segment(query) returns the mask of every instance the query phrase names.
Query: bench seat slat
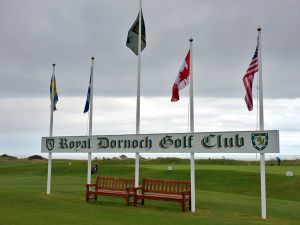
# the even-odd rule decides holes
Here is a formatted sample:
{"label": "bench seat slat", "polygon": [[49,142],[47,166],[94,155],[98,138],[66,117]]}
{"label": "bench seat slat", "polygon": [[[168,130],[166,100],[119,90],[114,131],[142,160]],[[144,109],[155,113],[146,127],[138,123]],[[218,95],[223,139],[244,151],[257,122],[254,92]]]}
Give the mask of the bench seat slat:
{"label": "bench seat slat", "polygon": [[[89,192],[92,194],[104,195],[119,196],[126,196],[128,195],[126,191],[117,191],[107,190],[103,190],[99,189],[101,190],[91,191]],[[130,195],[133,196],[133,193]]]}
{"label": "bench seat slat", "polygon": [[[163,194],[145,193],[147,194],[143,194],[143,198],[146,199],[151,199],[156,200],[154,199],[161,200],[159,199],[164,200],[162,199],[177,201],[182,200],[182,196],[180,195]],[[185,199],[188,200],[189,198],[189,196],[185,196]]]}

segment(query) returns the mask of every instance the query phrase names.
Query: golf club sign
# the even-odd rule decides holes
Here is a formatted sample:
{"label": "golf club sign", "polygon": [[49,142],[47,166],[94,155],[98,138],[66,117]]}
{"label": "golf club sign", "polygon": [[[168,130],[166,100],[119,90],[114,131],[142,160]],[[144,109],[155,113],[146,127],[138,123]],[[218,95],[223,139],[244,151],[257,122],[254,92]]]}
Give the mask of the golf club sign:
{"label": "golf club sign", "polygon": [[148,134],[142,134],[138,135],[134,134],[124,135],[104,135],[82,136],[68,136],[46,137],[42,137],[42,144],[41,149],[42,153],[50,152],[63,153],[83,153],[87,152],[110,153],[133,153],[137,152],[144,153],[188,153],[192,152],[197,153],[279,153],[279,130],[269,130],[267,131],[245,131],[223,132],[208,132],[186,133]]}

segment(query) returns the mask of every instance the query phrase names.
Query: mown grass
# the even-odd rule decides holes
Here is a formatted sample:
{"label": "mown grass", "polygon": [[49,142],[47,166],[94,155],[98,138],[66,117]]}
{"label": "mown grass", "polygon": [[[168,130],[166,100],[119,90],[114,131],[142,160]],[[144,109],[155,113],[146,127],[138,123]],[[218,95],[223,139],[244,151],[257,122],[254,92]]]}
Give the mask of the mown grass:
{"label": "mown grass", "polygon": [[[65,224],[80,225],[87,224],[91,225],[120,224],[130,225],[141,224],[145,225],[170,224],[219,224],[223,225],[232,224],[259,224],[292,225],[300,224],[300,165],[296,162],[280,166],[267,166],[267,220],[260,220],[260,186],[259,167],[258,163],[238,162],[214,161],[196,161],[196,213],[187,212],[182,213],[177,203],[158,201],[146,201],[145,207],[126,207],[123,199],[111,197],[103,197],[98,202],[85,203],[85,190],[87,161],[54,160],[52,168],[52,192],[50,196],[46,195],[47,161],[39,160],[0,160],[0,225],[48,225]],[[183,160],[157,159],[159,160],[141,160],[140,169],[140,177],[150,177],[172,179],[189,179],[189,161]],[[134,177],[134,160],[103,160],[99,161],[101,175],[125,177]],[[291,170],[295,173],[293,177],[285,177],[285,170]],[[171,162],[173,166],[173,171],[168,171],[167,167]]]}

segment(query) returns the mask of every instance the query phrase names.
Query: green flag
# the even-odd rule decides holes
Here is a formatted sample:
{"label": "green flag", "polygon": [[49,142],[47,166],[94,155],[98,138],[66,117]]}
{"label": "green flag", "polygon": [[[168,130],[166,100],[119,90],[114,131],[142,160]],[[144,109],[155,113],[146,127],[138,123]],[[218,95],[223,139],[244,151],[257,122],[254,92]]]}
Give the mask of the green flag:
{"label": "green flag", "polygon": [[[127,40],[126,45],[129,48],[137,55],[138,55],[138,45],[139,27],[139,14],[138,16],[134,23],[128,32]],[[145,26],[142,11],[141,14],[141,31],[142,29],[141,38],[141,52],[146,46],[146,37]]]}

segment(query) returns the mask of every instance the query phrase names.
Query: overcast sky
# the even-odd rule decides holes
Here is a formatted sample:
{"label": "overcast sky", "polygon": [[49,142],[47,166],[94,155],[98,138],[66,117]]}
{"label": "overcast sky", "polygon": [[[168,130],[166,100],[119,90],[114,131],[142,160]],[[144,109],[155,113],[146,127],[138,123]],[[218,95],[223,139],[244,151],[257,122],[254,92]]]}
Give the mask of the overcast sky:
{"label": "overcast sky", "polygon": [[[300,87],[299,89],[300,53],[299,41],[300,37],[300,0],[254,0],[250,1],[232,0],[143,0],[143,12],[146,29],[147,46],[142,54],[141,95],[141,133],[164,132],[187,132],[188,87],[180,93],[183,97],[179,102],[170,103],[171,88],[189,47],[188,38],[194,37],[194,52],[195,131],[256,130],[256,104],[252,112],[248,112],[243,99],[245,94],[242,78],[255,51],[258,25],[262,27],[262,64],[265,106],[265,129],[280,129],[280,140],[281,154],[299,155],[300,139]],[[51,63],[56,62],[56,75],[59,100],[55,114],[54,135],[85,135],[87,131],[87,116],[82,113],[85,101],[89,77],[91,56],[95,56],[94,90],[95,94],[94,117],[94,134],[118,134],[135,132],[135,108],[137,65],[137,57],[126,46],[127,33],[138,14],[138,0],[97,0],[43,0],[0,0],[0,25],[1,29],[0,42],[0,150],[0,154],[23,155],[40,154],[40,137],[49,135],[49,86],[52,70]]]}

